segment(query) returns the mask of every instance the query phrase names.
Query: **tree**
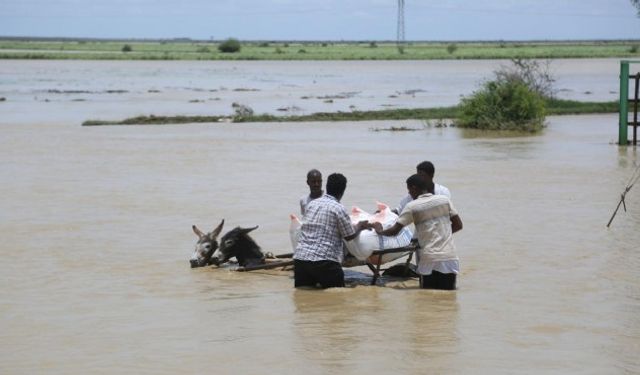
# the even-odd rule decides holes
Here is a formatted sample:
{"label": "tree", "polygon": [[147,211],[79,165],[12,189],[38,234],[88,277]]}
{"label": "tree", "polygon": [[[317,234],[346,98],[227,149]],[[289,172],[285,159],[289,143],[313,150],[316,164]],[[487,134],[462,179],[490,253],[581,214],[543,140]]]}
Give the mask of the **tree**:
{"label": "tree", "polygon": [[226,53],[232,53],[239,52],[241,48],[241,44],[238,40],[233,38],[229,38],[223,42],[218,46],[218,50],[221,52]]}

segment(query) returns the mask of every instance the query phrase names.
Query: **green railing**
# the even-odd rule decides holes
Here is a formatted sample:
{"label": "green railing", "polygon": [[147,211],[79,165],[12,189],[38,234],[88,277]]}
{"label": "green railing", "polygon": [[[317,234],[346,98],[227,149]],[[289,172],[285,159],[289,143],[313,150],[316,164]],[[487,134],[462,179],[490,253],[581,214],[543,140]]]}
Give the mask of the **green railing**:
{"label": "green railing", "polygon": [[[620,90],[619,113],[619,145],[626,145],[629,143],[628,136],[628,127],[633,125],[633,138],[632,142],[635,146],[637,143],[637,128],[639,124],[638,119],[638,108],[640,101],[639,95],[640,83],[640,71],[633,75],[630,75],[630,64],[640,64],[640,61],[621,60],[620,65]],[[633,98],[629,98],[629,81],[634,79],[634,94]],[[633,121],[629,123],[629,105],[631,102],[633,106]]]}

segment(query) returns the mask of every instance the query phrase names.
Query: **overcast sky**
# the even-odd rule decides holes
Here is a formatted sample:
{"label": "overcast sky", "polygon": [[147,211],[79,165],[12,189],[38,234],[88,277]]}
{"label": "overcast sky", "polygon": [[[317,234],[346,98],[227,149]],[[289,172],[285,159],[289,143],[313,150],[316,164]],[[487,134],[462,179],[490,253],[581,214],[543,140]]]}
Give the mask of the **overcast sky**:
{"label": "overcast sky", "polygon": [[[257,40],[392,40],[396,39],[397,0],[54,0],[0,0],[0,36],[81,37],[112,38],[167,38],[186,37],[196,39],[222,39],[230,37]],[[640,39],[640,20],[629,0],[405,0],[405,30],[407,40],[553,40],[576,39]]]}

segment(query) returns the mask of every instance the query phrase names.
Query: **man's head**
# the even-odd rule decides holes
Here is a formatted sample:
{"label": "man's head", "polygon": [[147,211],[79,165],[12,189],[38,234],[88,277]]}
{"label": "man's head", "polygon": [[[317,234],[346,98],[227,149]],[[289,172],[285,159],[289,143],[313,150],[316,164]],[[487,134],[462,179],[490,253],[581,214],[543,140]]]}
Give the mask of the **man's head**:
{"label": "man's head", "polygon": [[310,195],[312,198],[316,198],[320,197],[323,193],[322,188],[322,177],[321,172],[316,169],[311,169],[307,174],[307,184],[310,190]]}
{"label": "man's head", "polygon": [[429,161],[423,161],[416,166],[416,173],[419,175],[433,179],[435,172],[435,168],[433,164]]}
{"label": "man's head", "polygon": [[346,189],[347,181],[346,177],[339,173],[334,173],[328,176],[326,187],[327,194],[331,195],[339,201],[342,197]]}
{"label": "man's head", "polygon": [[427,180],[422,176],[418,174],[413,174],[415,175],[410,176],[406,181],[408,191],[412,198],[415,199],[420,195],[428,192],[434,194],[434,185],[431,180]]}

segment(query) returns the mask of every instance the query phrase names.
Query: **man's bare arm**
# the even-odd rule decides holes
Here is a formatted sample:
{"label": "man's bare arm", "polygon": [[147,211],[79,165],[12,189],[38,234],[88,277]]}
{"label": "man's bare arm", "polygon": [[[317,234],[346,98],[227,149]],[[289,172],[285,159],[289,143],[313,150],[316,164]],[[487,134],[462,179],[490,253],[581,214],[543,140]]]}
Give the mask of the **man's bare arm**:
{"label": "man's bare arm", "polygon": [[370,224],[366,221],[361,221],[356,225],[355,232],[355,233],[349,236],[344,237],[344,241],[348,241],[352,240],[357,237],[362,230],[369,229],[371,228]]}
{"label": "man's bare arm", "polygon": [[388,236],[394,236],[396,235],[402,230],[403,226],[402,224],[396,222],[394,225],[384,230],[383,229],[382,224],[378,222],[374,223],[373,224],[373,228],[375,229],[376,233],[381,235]]}
{"label": "man's bare arm", "polygon": [[454,215],[456,216],[451,217],[451,221],[452,233],[456,233],[457,232],[463,228],[463,225],[459,215]]}

